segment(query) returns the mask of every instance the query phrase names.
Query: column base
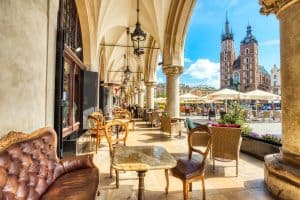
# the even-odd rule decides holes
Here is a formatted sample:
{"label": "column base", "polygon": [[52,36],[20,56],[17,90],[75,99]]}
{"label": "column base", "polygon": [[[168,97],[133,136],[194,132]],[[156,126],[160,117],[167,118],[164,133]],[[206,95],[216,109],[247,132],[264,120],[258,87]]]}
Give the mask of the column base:
{"label": "column base", "polygon": [[300,166],[289,163],[285,160],[283,158],[282,152],[277,154],[273,154],[265,156],[264,175],[265,182],[268,190],[273,194],[276,199],[300,199]]}

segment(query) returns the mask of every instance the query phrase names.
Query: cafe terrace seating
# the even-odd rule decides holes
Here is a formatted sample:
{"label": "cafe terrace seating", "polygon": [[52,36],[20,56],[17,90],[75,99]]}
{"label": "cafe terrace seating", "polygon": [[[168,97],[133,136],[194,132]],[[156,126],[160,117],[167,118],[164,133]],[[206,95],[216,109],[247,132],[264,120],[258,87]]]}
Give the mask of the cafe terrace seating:
{"label": "cafe terrace seating", "polygon": [[169,133],[170,137],[171,137],[174,132],[176,133],[180,133],[178,134],[181,135],[181,123],[177,121],[173,122],[172,121],[170,117],[166,116],[164,116],[164,115],[160,117],[160,122],[161,124],[160,131],[163,132]]}
{"label": "cafe terrace seating", "polygon": [[[177,160],[177,164],[175,168],[171,169],[172,175],[182,180],[183,184],[183,196],[184,200],[188,199],[188,192],[192,190],[192,182],[199,180],[203,181],[202,182],[202,196],[205,200],[205,185],[204,181],[205,177],[205,169],[207,162],[207,157],[210,150],[211,142],[212,141],[211,136],[211,131],[206,125],[200,125],[195,128],[189,131],[188,136],[188,156],[182,157]],[[204,150],[197,148],[199,147],[204,147]],[[168,193],[167,191],[166,189],[166,193]]]}
{"label": "cafe terrace seating", "polygon": [[99,145],[100,146],[101,138],[105,138],[105,130],[103,125],[104,121],[104,119],[103,115],[99,112],[94,112],[90,114],[87,119],[88,121],[88,125],[89,127],[88,132],[92,135],[90,136],[96,139],[95,143],[96,149],[96,154],[98,150]]}
{"label": "cafe terrace seating", "polygon": [[236,162],[236,176],[238,176],[238,164],[240,149],[242,139],[241,134],[241,130],[240,128],[230,127],[213,127],[215,126],[211,127],[212,131],[212,151],[213,167],[214,170],[215,166],[215,160],[222,161],[228,161],[235,160]]}
{"label": "cafe terrace seating", "polygon": [[129,121],[129,126],[132,126],[130,127],[128,128],[134,131],[135,125],[135,121],[132,117],[132,113],[125,109],[119,108],[118,109],[114,111],[113,116],[114,119],[128,119]]}
{"label": "cafe terrace seating", "polygon": [[30,134],[18,132],[11,132],[0,140],[0,199],[7,199],[11,200],[22,199],[30,199],[34,200],[41,199],[50,200],[54,199],[58,200],[71,199],[94,199],[97,192],[99,181],[99,175],[98,168],[93,164],[93,155],[76,156],[58,160],[56,151],[57,147],[57,141],[56,132],[50,128],[42,128]]}
{"label": "cafe terrace seating", "polygon": [[[112,166],[112,162],[115,150],[116,147],[120,145],[126,146],[126,143],[129,131],[128,129],[128,125],[116,119],[109,122],[105,125],[105,133],[109,147],[110,159],[111,159],[110,166],[110,177],[112,177],[112,173],[113,169]],[[116,169],[115,171],[116,175],[116,186],[118,189],[119,185],[119,173]]]}

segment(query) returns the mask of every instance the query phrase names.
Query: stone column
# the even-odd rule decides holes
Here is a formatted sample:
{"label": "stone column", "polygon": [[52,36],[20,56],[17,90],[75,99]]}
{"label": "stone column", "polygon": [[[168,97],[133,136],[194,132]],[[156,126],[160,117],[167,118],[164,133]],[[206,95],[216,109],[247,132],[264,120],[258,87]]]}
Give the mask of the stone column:
{"label": "stone column", "polygon": [[146,85],[146,98],[147,104],[146,108],[149,109],[154,109],[154,90],[155,82],[147,82]]}
{"label": "stone column", "polygon": [[280,154],[269,155],[265,157],[265,181],[268,187],[267,188],[279,199],[300,199],[300,193],[299,184],[300,176],[299,172],[300,166],[300,86],[299,88],[300,82],[299,76],[300,72],[300,13],[300,0],[283,1],[279,2],[278,0],[268,1],[263,1],[261,12],[264,14],[275,13],[277,16],[280,22],[281,76],[282,92],[281,90],[282,102],[282,148]]}
{"label": "stone column", "polygon": [[180,74],[182,73],[183,69],[183,67],[181,66],[166,66],[168,67],[163,67],[163,71],[164,73],[167,77],[167,111],[169,116],[172,117],[179,117],[180,113],[180,109],[179,90],[179,82]]}
{"label": "stone column", "polygon": [[135,95],[133,91],[131,94],[131,104],[134,105],[135,103]]}
{"label": "stone column", "polygon": [[134,93],[134,100],[135,104],[136,104],[140,103],[138,101],[138,91],[137,89]]}
{"label": "stone column", "polygon": [[108,89],[107,104],[107,112],[110,112],[113,108],[113,87],[112,85],[108,85]]}
{"label": "stone column", "polygon": [[139,89],[138,94],[138,103],[142,109],[144,106],[144,91],[146,90],[142,89]]}

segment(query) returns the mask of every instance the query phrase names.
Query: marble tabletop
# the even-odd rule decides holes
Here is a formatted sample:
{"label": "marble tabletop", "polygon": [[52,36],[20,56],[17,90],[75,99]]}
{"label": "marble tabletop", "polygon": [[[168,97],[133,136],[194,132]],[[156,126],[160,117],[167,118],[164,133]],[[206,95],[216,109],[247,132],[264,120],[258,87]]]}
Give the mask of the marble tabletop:
{"label": "marble tabletop", "polygon": [[130,171],[145,171],[157,169],[167,169],[172,168],[176,166],[176,161],[173,156],[168,153],[163,147],[159,146],[120,146],[115,149],[115,152],[112,165],[115,169],[119,170]]}

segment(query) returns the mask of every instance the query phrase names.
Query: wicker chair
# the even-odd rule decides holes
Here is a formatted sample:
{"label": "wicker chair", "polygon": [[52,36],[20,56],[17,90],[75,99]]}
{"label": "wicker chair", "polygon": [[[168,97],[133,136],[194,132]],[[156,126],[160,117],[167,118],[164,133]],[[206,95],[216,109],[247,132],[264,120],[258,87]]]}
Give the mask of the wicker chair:
{"label": "wicker chair", "polygon": [[88,123],[89,128],[88,131],[91,135],[91,137],[96,139],[96,154],[99,146],[100,146],[101,140],[103,138],[105,138],[105,132],[103,124],[104,119],[103,115],[99,112],[93,112],[87,117]]}
{"label": "wicker chair", "polygon": [[277,120],[281,121],[281,115],[280,111],[274,111],[273,114],[273,118],[274,120],[279,119]]}
{"label": "wicker chair", "polygon": [[[109,146],[111,160],[110,169],[110,175],[112,178],[112,170],[113,170],[112,166],[112,162],[114,154],[114,151],[117,145],[122,145],[126,146],[127,136],[128,138],[128,124],[122,122],[117,120],[113,120],[105,125],[105,133]],[[116,186],[118,189],[119,185],[119,174],[117,170],[115,170],[116,174]]]}
{"label": "wicker chair", "polygon": [[154,126],[152,125],[157,126],[159,124],[160,120],[160,113],[159,112],[155,112],[154,110],[150,116],[149,120],[151,124],[152,128]]}
{"label": "wicker chair", "polygon": [[[177,160],[177,166],[171,170],[172,174],[176,177],[182,180],[183,184],[183,194],[184,200],[188,199],[188,190],[192,191],[192,182],[199,180],[203,181],[202,182],[202,196],[205,200],[205,186],[204,182],[205,176],[205,169],[207,161],[207,157],[211,146],[211,131],[207,126],[203,125],[199,125],[188,133],[188,144],[189,149],[188,156],[182,157]],[[204,147],[204,150],[198,148],[196,147]],[[194,155],[193,156],[193,152],[197,153],[198,156]],[[168,192],[168,186],[166,189],[166,195]]]}
{"label": "wicker chair", "polygon": [[213,167],[214,170],[215,166],[215,160],[225,159],[225,161],[232,160],[236,160],[236,176],[238,176],[238,164],[240,148],[242,139],[241,136],[241,129],[239,128],[219,127],[211,127],[212,131],[212,151]]}
{"label": "wicker chair", "polygon": [[165,132],[169,133],[169,134],[171,138],[172,133],[177,132],[179,133],[179,136],[181,136],[181,123],[179,122],[172,122],[170,117],[166,116],[161,116],[160,119],[161,126],[160,130],[161,132]]}
{"label": "wicker chair", "polygon": [[271,116],[271,112],[269,111],[264,111],[263,114],[262,119],[263,117],[263,121],[265,121],[265,119],[268,119],[270,123]]}

